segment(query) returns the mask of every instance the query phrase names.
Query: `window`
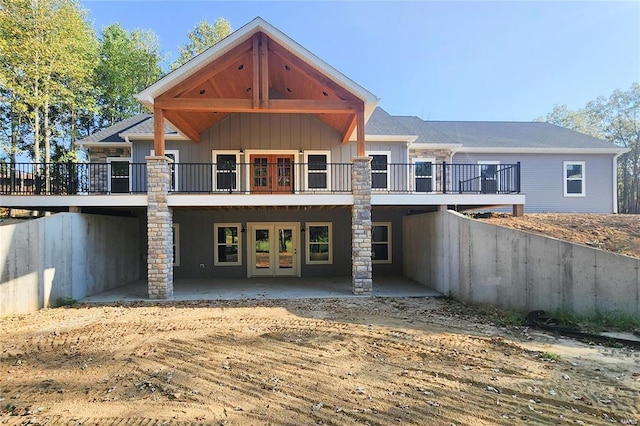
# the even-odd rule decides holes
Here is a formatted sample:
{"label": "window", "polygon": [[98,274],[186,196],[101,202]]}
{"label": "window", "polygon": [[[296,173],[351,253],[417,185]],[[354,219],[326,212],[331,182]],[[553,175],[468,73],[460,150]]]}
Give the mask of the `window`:
{"label": "window", "polygon": [[307,264],[332,264],[332,227],[331,223],[306,223],[307,245]]}
{"label": "window", "polygon": [[433,176],[435,159],[432,158],[426,159],[417,158],[413,160],[414,186],[414,192],[427,193],[433,191]]}
{"label": "window", "polygon": [[313,152],[305,152],[305,162],[307,165],[307,189],[316,190],[323,190],[330,189],[330,173],[328,169],[329,159],[329,153]]}
{"label": "window", "polygon": [[[165,150],[165,156],[169,158],[173,161],[170,165],[171,173],[171,184],[170,191],[174,192],[178,190],[178,174],[177,169],[179,161],[179,150]],[[154,150],[151,150],[150,155],[154,157],[155,153]]]}
{"label": "window", "polygon": [[500,161],[478,161],[480,180],[480,192],[484,194],[494,194],[499,192],[500,185],[499,170]]}
{"label": "window", "polygon": [[218,224],[214,225],[214,237],[215,241],[214,250],[214,265],[219,266],[228,266],[241,265],[241,224],[237,223],[235,224]]}
{"label": "window", "polygon": [[107,183],[107,190],[112,193],[129,193],[131,190],[131,159],[123,157],[107,157],[108,169],[108,173],[109,175]]}
{"label": "window", "polygon": [[214,154],[215,171],[214,174],[214,187],[216,191],[230,191],[238,189],[238,175],[237,171],[238,163],[238,154],[234,152],[235,153],[220,153]]}
{"label": "window", "polygon": [[372,223],[372,263],[391,263],[391,223]]}
{"label": "window", "polygon": [[371,177],[372,183],[372,189],[387,189],[389,186],[389,180],[388,161],[390,157],[390,152],[369,152],[368,154],[372,159],[371,165],[372,173]]}
{"label": "window", "polygon": [[586,195],[585,180],[585,161],[566,161],[563,163],[564,167],[564,197],[578,197]]}
{"label": "window", "polygon": [[180,229],[179,224],[172,224],[173,231],[172,241],[173,259],[173,266],[180,266]]}

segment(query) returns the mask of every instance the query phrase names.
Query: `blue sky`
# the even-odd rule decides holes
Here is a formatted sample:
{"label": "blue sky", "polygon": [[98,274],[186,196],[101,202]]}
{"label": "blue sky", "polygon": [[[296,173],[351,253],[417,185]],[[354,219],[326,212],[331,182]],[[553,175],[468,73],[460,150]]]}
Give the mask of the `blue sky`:
{"label": "blue sky", "polygon": [[211,22],[220,17],[227,18],[235,30],[259,15],[332,66],[380,98],[380,105],[393,115],[414,115],[433,120],[492,120],[529,121],[552,110],[554,104],[566,104],[574,110],[599,96],[607,96],[616,89],[628,89],[633,82],[640,81],[640,1],[617,2],[441,2],[419,1],[375,2],[353,1],[349,2],[147,1],[102,1],[80,0],[97,30],[116,22],[128,29],[139,28],[152,30],[158,35],[163,52],[175,59],[178,45],[186,42],[186,34],[203,18]]}

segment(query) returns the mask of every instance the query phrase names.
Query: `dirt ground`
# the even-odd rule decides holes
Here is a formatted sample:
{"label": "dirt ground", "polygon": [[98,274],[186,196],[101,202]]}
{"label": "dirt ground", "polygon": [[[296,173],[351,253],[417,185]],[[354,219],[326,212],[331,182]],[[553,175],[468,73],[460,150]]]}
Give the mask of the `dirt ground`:
{"label": "dirt ground", "polygon": [[521,327],[501,327],[470,308],[447,299],[427,298],[347,298],[318,300],[206,302],[73,307],[41,310],[37,313],[0,318],[0,424],[126,425],[199,424],[259,425],[346,424],[492,425],[499,424],[637,424],[640,419],[640,352],[627,348],[612,348],[586,344]]}
{"label": "dirt ground", "polygon": [[526,214],[522,217],[514,217],[509,214],[490,213],[486,215],[476,215],[476,218],[494,224],[541,234],[630,256],[640,258],[640,215],[606,214],[578,214],[554,213]]}

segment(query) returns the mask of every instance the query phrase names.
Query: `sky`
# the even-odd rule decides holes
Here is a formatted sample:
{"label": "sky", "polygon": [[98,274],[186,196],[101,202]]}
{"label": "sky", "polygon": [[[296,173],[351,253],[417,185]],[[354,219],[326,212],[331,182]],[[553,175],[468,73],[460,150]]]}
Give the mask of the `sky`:
{"label": "sky", "polygon": [[640,1],[606,2],[581,1],[551,2],[523,1],[475,2],[395,1],[391,2],[343,1],[319,2],[285,1],[125,1],[80,0],[97,32],[115,22],[130,30],[137,28],[150,30],[157,34],[162,52],[169,55],[169,62],[177,57],[177,46],[186,43],[188,33],[202,18],[212,23],[220,17],[228,19],[234,31],[259,16],[379,98],[379,105],[392,115],[414,115],[428,120],[513,121],[529,121],[546,115],[557,104],[565,104],[573,110],[600,96],[608,97],[615,89],[628,90],[633,82],[640,82]]}

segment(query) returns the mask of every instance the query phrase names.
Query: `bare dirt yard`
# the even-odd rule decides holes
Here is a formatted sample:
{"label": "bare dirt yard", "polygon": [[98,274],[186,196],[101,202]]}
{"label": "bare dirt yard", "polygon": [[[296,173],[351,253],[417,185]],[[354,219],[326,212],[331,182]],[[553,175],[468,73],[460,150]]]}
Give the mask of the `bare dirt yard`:
{"label": "bare dirt yard", "polygon": [[476,215],[475,218],[498,225],[535,233],[594,247],[634,257],[640,258],[640,215],[608,214],[584,214],[550,213],[526,214],[522,217],[514,217],[510,214],[490,213]]}
{"label": "bare dirt yard", "polygon": [[37,313],[0,318],[0,424],[129,425],[185,424],[272,425],[416,424],[421,425],[602,424],[637,424],[640,420],[640,352],[629,348],[590,345],[521,327],[502,326],[480,311],[447,299],[427,298],[347,298],[317,300],[204,302],[73,307],[41,310]]}

